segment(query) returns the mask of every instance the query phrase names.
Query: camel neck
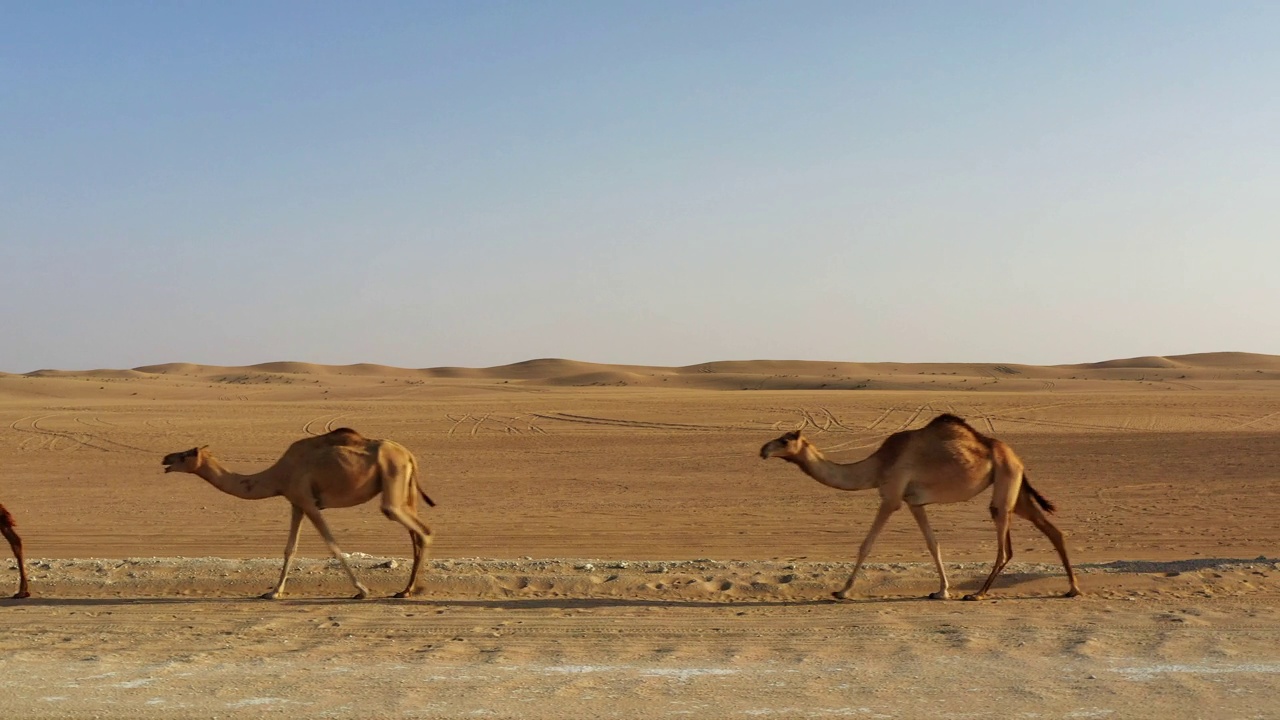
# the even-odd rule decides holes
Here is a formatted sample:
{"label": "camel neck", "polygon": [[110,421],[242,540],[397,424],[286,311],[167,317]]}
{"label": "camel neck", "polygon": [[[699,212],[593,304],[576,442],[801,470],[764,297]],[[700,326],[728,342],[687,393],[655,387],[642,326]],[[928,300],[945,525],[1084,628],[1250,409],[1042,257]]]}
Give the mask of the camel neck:
{"label": "camel neck", "polygon": [[876,487],[879,483],[879,462],[872,457],[855,463],[843,464],[833,462],[827,459],[813,445],[806,445],[802,454],[787,459],[795,464],[809,476],[823,484],[836,489],[854,491]]}
{"label": "camel neck", "polygon": [[208,457],[203,465],[195,473],[221,491],[243,499],[263,499],[279,495],[278,484],[274,482],[273,467],[256,474],[244,475],[227,470],[214,458]]}

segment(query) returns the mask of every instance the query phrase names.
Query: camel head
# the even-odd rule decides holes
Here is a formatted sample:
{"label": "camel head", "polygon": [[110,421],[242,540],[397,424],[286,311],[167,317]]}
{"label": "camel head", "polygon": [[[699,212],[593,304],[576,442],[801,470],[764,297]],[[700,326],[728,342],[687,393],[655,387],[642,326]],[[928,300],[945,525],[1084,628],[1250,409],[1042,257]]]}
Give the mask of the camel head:
{"label": "camel head", "polygon": [[786,434],[765,444],[760,451],[761,459],[768,459],[774,457],[778,457],[789,461],[801,454],[804,446],[808,444],[799,430]]}
{"label": "camel head", "polygon": [[203,446],[180,452],[170,453],[163,458],[162,463],[165,467],[165,472],[181,472],[194,473],[204,464],[207,457],[207,446]]}

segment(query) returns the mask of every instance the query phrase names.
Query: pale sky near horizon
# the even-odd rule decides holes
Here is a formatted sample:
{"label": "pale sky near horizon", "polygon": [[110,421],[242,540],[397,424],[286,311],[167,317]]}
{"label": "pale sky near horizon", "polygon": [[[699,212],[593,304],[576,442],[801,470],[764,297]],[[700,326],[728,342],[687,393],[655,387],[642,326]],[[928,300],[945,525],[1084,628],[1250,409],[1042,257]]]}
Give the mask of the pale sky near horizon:
{"label": "pale sky near horizon", "polygon": [[408,367],[491,366],[540,357],[673,366],[725,359],[1057,363],[1227,350],[1280,354],[1280,2],[486,2],[0,2],[0,371],[117,368],[172,362],[236,365],[283,360],[336,364],[366,362]]}

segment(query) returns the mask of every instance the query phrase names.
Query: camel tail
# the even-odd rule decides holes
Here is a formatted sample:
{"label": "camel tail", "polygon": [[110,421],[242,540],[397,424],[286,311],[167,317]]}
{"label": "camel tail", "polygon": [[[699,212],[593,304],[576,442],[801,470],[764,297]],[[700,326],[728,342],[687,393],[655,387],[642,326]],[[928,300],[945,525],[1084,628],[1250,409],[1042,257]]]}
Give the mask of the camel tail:
{"label": "camel tail", "polygon": [[430,498],[422,488],[419,482],[419,476],[417,468],[416,458],[412,467],[413,482],[419,493],[429,507],[435,507],[436,503]]}
{"label": "camel tail", "polygon": [[1048,513],[1054,513],[1056,509],[1055,505],[1032,487],[1027,476],[1024,471],[1022,486],[1042,509]]}

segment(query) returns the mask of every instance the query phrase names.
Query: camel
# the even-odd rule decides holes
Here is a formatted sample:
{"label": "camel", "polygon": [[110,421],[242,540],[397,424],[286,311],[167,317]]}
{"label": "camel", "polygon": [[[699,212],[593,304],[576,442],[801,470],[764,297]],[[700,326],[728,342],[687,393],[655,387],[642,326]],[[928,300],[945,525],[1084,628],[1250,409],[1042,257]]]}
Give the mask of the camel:
{"label": "camel", "polygon": [[881,498],[879,509],[859,550],[854,569],[843,589],[832,593],[837,600],[847,599],[857,576],[876,539],[890,516],[905,504],[919,525],[941,580],[940,589],[927,597],[934,599],[950,599],[949,586],[938,545],[924,509],[928,504],[964,502],[993,485],[990,511],[996,527],[997,557],[988,578],[977,592],[964,596],[964,600],[982,600],[1013,555],[1010,531],[1010,511],[1028,520],[1050,539],[1062,562],[1071,587],[1064,597],[1081,595],[1060,531],[1044,514],[1054,512],[1054,505],[1029,485],[1022,462],[1007,444],[981,434],[956,415],[942,414],[922,428],[896,433],[888,437],[869,458],[845,465],[830,461],[798,431],[790,432],[764,445],[759,452],[763,459],[779,457],[798,466],[806,474],[827,486],[849,491],[877,488]]}
{"label": "camel", "polygon": [[8,541],[16,559],[20,576],[20,586],[18,592],[11,598],[18,599],[30,597],[28,578],[25,566],[22,541],[15,529],[16,524],[12,516],[3,505],[0,505],[0,532]]}
{"label": "camel", "polygon": [[357,592],[355,599],[368,598],[369,590],[358,580],[335,541],[320,511],[326,508],[354,507],[382,495],[382,514],[407,528],[413,545],[413,562],[407,587],[394,597],[410,597],[418,592],[417,577],[433,533],[417,515],[417,497],[419,493],[429,506],[435,505],[418,483],[417,462],[410,450],[391,440],[367,439],[351,428],[340,428],[319,436],[294,441],[274,465],[256,474],[243,475],[226,470],[203,446],[167,455],[162,460],[166,472],[185,472],[197,475],[221,491],[245,499],[261,499],[282,496],[290,502],[292,510],[290,532],[284,553],[283,567],[276,587],[260,597],[267,599],[281,599],[296,547],[304,514],[321,534],[333,556],[341,563]]}

